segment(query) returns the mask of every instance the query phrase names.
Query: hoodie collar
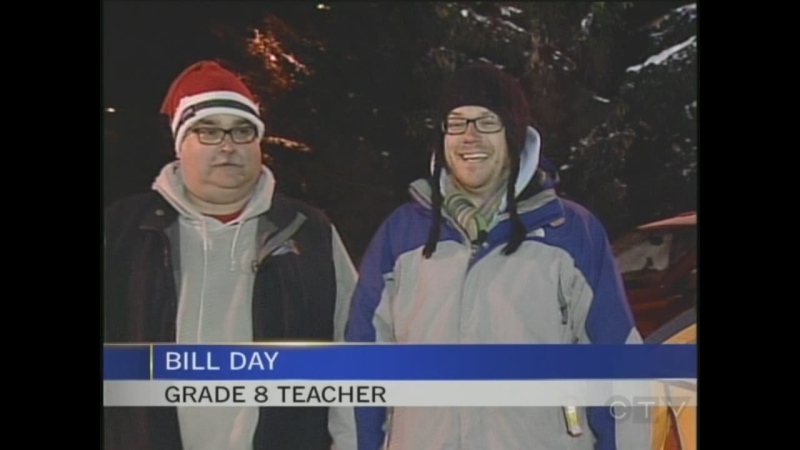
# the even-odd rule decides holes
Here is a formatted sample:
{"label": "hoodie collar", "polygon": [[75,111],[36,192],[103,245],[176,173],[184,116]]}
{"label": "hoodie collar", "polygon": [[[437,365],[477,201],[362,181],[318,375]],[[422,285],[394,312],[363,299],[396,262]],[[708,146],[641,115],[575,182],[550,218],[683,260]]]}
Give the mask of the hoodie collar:
{"label": "hoodie collar", "polygon": [[[160,193],[169,204],[174,207],[180,216],[192,220],[203,221],[206,216],[200,213],[187,197],[185,193],[185,187],[182,176],[180,164],[176,160],[164,166],[152,185],[152,189]],[[262,166],[262,172],[255,188],[254,193],[239,217],[230,223],[243,222],[269,210],[271,206],[275,187],[275,179],[273,174],[266,166]]]}

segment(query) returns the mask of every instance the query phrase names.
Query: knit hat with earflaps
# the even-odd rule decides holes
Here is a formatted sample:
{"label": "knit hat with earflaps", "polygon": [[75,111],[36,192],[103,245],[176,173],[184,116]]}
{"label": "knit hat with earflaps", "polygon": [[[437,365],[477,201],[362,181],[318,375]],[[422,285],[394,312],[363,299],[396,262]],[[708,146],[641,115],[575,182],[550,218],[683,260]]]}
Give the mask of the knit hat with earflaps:
{"label": "knit hat with earflaps", "polygon": [[[439,102],[438,119],[443,122],[453,109],[463,106],[480,106],[490,110],[499,116],[503,123],[505,130],[510,163],[506,200],[507,210],[510,216],[512,227],[511,239],[503,252],[508,255],[515,252],[525,237],[525,228],[518,216],[516,203],[515,186],[520,166],[520,155],[525,145],[527,130],[530,120],[529,106],[524,92],[518,81],[493,65],[485,63],[475,63],[458,70],[446,84]],[[423,253],[426,258],[430,257],[436,249],[442,221],[442,206],[443,200],[440,184],[441,171],[446,163],[444,155],[444,135],[442,130],[435,147],[434,166],[433,175],[430,181],[432,192],[432,206],[434,218]]]}

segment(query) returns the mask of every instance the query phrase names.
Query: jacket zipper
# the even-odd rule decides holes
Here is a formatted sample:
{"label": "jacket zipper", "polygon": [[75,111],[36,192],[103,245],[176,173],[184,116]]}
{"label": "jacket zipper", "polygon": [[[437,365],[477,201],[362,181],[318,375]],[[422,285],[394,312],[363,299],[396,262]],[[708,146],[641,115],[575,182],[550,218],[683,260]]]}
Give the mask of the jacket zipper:
{"label": "jacket zipper", "polygon": [[[465,243],[469,248],[469,258],[467,262],[467,266],[464,273],[464,277],[461,283],[459,295],[459,310],[458,333],[458,342],[462,343],[463,313],[463,306],[465,286],[470,271],[476,260],[477,255],[482,246],[488,245],[486,239],[480,244],[474,241],[471,241],[467,235],[459,226],[454,223],[454,219],[443,215],[454,229],[458,231]],[[460,409],[458,413],[458,448],[463,447],[463,429],[465,428],[463,424],[463,414]]]}

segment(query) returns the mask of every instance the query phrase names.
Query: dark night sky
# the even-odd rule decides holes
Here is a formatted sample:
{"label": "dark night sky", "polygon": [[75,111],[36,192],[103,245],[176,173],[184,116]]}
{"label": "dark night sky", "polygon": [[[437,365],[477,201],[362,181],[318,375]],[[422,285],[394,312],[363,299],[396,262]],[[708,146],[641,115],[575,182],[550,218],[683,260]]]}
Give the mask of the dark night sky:
{"label": "dark night sky", "polygon": [[211,34],[212,23],[226,23],[240,26],[248,22],[259,23],[267,11],[278,13],[285,17],[316,12],[316,3],[258,2],[121,2],[104,2],[103,42],[104,90],[107,105],[119,108],[157,112],[162,98],[173,78],[188,65],[198,60],[225,57],[220,41]]}
{"label": "dark night sky", "polygon": [[161,99],[173,77],[184,67],[199,57],[211,57],[213,50],[208,44],[208,35],[205,30],[209,23],[212,11],[222,9],[199,2],[188,4],[184,2],[109,2],[104,4],[104,90],[106,106],[114,106],[122,112],[133,110],[157,112]]}
{"label": "dark night sky", "polygon": [[159,113],[160,103],[172,78],[180,72],[182,66],[196,54],[200,46],[196,38],[204,24],[202,20],[188,20],[189,14],[184,14],[185,4],[155,3],[106,2],[104,6],[103,39],[103,71],[104,78],[103,99],[104,107],[114,107],[116,114],[104,114],[105,128],[114,130],[116,139],[106,138],[104,149],[104,191],[106,203],[125,195],[140,191],[152,180],[158,168],[169,156],[165,151],[166,136],[158,130],[166,132],[166,123]]}
{"label": "dark night sky", "polygon": [[[239,2],[235,1],[217,2],[144,2],[116,1],[103,3],[103,43],[104,93],[106,106],[114,106],[122,111],[157,112],[163,95],[172,79],[185,67],[202,58],[223,57],[219,41],[213,38],[209,30],[213,21],[242,24],[249,19],[257,23],[267,10],[277,13],[286,20],[318,13],[315,2]],[[655,11],[665,11],[681,2],[652,2],[651,7],[640,7],[637,11],[644,16],[652,17]]]}
{"label": "dark night sky", "polygon": [[212,22],[229,22],[242,23],[245,19],[262,17],[263,3],[253,2],[103,2],[103,108],[113,107],[117,113],[104,115],[106,127],[119,133],[119,139],[108,141],[104,148],[105,203],[121,196],[140,191],[148,187],[160,166],[172,158],[166,119],[159,112],[161,103],[171,81],[186,67],[197,60],[223,57],[219,41],[212,36],[210,29]]}

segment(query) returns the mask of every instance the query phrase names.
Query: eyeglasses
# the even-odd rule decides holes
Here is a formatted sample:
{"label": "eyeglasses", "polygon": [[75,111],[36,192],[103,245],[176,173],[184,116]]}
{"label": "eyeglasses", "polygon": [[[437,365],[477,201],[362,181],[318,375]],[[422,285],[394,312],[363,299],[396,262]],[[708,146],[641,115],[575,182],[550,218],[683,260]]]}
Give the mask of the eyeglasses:
{"label": "eyeglasses", "polygon": [[229,135],[234,143],[241,144],[247,144],[253,142],[257,136],[257,130],[255,126],[251,125],[245,125],[227,129],[204,126],[191,129],[190,131],[196,134],[200,143],[206,145],[216,145],[224,141],[226,135]]}
{"label": "eyeglasses", "polygon": [[486,134],[500,132],[503,128],[503,123],[499,118],[491,116],[486,116],[473,119],[449,118],[446,121],[442,122],[442,131],[451,135],[458,135],[466,133],[470,123],[474,123],[476,130],[480,133]]}

